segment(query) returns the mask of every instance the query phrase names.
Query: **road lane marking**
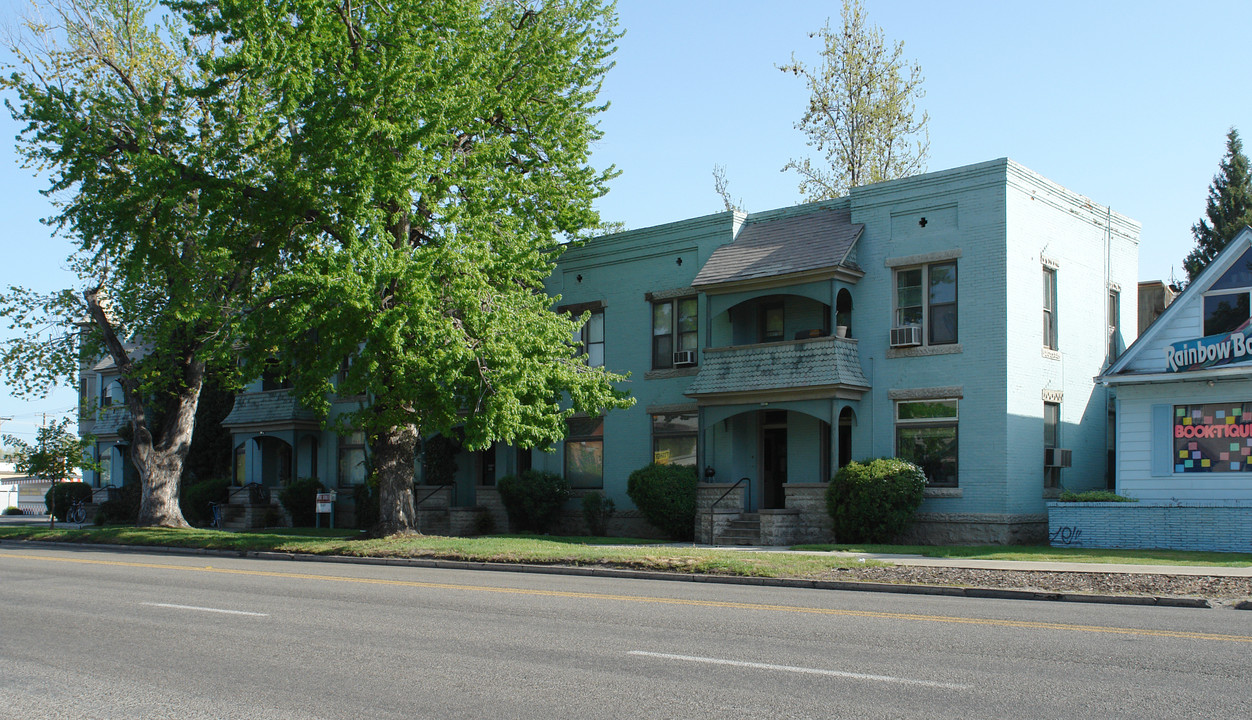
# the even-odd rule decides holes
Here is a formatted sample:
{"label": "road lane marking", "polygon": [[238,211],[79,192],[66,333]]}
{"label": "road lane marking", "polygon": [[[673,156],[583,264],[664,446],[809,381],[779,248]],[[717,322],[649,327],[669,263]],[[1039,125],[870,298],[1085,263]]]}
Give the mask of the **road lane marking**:
{"label": "road lane marking", "polygon": [[947,616],[733,602],[563,591],[528,589],[312,574],[168,564],[102,560],[82,558],[16,554],[0,552],[0,558],[80,564],[215,573],[233,575],[350,583],[505,594],[720,608],[912,621],[991,626],[1011,628],[1069,631],[1183,639],[1252,643],[1252,636],[1092,625]]}
{"label": "road lane marking", "polygon": [[629,655],[698,663],[787,672],[818,675],[852,679],[887,682],[961,690],[967,690],[971,686],[960,684],[921,680],[880,675],[857,673],[825,669],[800,667],[694,656],[678,655],[635,650],[627,652]]}
{"label": "road lane marking", "polygon": [[268,617],[268,613],[263,613],[196,606],[192,606],[166,603],[144,602],[139,604],[148,606],[175,609],[227,614],[238,615],[262,617]]}

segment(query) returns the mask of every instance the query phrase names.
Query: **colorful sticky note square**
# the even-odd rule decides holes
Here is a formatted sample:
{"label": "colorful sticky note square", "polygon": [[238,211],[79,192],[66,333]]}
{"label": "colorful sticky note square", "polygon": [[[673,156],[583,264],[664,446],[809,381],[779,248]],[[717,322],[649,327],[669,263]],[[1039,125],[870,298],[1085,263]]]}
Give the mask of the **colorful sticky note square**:
{"label": "colorful sticky note square", "polygon": [[1204,416],[1203,421],[1205,425],[1209,425],[1213,424],[1213,417],[1211,416],[1206,416],[1208,415]]}
{"label": "colorful sticky note square", "polygon": [[1184,467],[1184,466],[1180,464],[1175,466],[1175,472],[1183,472],[1185,468]]}
{"label": "colorful sticky note square", "polygon": [[1184,464],[1186,468],[1192,468],[1193,466],[1194,461],[1192,460],[1186,460]]}
{"label": "colorful sticky note square", "polygon": [[1230,425],[1235,423],[1236,419],[1234,416],[1226,416],[1225,421],[1226,424]]}
{"label": "colorful sticky note square", "polygon": [[[1179,459],[1186,459],[1189,454],[1187,450],[1179,450]],[[1252,450],[1252,448],[1245,448],[1245,451]]]}
{"label": "colorful sticky note square", "polygon": [[1188,445],[1188,450],[1194,450],[1198,449],[1198,443],[1196,442],[1189,442]]}
{"label": "colorful sticky note square", "polygon": [[1185,415],[1186,411],[1185,407],[1176,407],[1176,417],[1181,417]]}
{"label": "colorful sticky note square", "polygon": [[1239,448],[1239,443],[1235,442],[1234,443],[1230,443],[1229,448],[1232,451],[1237,451]]}
{"label": "colorful sticky note square", "polygon": [[1192,459],[1199,459],[1201,455],[1202,454],[1198,451],[1194,451],[1193,453],[1192,451]]}
{"label": "colorful sticky note square", "polygon": [[1225,461],[1229,461],[1229,453],[1227,452],[1222,452],[1219,454],[1220,460]]}
{"label": "colorful sticky note square", "polygon": [[1245,456],[1252,454],[1252,447],[1245,446],[1241,448],[1241,454]]}
{"label": "colorful sticky note square", "polygon": [[1225,416],[1225,411],[1221,410],[1219,410],[1214,412],[1214,417],[1219,418],[1224,418]]}
{"label": "colorful sticky note square", "polygon": [[1231,414],[1237,416],[1241,415],[1242,413],[1242,408],[1240,407],[1236,407],[1231,410]]}
{"label": "colorful sticky note square", "polygon": [[1238,471],[1240,468],[1240,463],[1238,462],[1231,462],[1230,465],[1230,469],[1233,471]]}
{"label": "colorful sticky note square", "polygon": [[1211,462],[1208,458],[1201,460],[1201,467],[1209,467],[1211,466]]}

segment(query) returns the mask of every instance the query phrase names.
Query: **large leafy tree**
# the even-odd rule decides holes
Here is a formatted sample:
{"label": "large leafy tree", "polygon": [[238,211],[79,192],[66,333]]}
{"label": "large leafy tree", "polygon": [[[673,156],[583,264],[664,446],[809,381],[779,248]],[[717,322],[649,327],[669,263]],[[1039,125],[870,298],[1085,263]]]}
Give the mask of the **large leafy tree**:
{"label": "large leafy tree", "polygon": [[1194,280],[1235,236],[1244,227],[1252,224],[1252,174],[1237,130],[1233,127],[1228,131],[1225,155],[1220,163],[1218,172],[1209,188],[1205,216],[1191,228],[1196,244],[1183,261],[1189,282]]}
{"label": "large leafy tree", "polygon": [[[3,84],[17,99],[8,103],[15,118],[26,124],[21,147],[29,163],[51,174],[49,194],[58,208],[52,223],[76,245],[70,262],[83,280],[82,287],[45,295],[12,286],[0,300],[0,312],[21,335],[3,347],[3,373],[23,392],[38,393],[75,377],[80,352],[87,358],[109,355],[118,369],[131,428],[131,454],[142,484],[140,525],[186,526],[178,504],[179,477],[190,445],[196,409],[206,372],[231,379],[237,325],[260,272],[289,258],[278,251],[294,231],[281,175],[284,128],[265,112],[271,99],[243,76],[210,75],[203,64],[217,50],[219,37],[191,44],[169,14],[142,0],[59,0],[42,8],[49,22],[29,22],[13,49],[21,65]],[[317,219],[310,210],[301,226]]]}
{"label": "large leafy tree", "polygon": [[809,36],[821,39],[823,47],[820,63],[810,67],[794,58],[779,69],[802,78],[810,92],[809,104],[796,127],[805,133],[808,145],[822,155],[820,160],[805,158],[788,162],[783,169],[796,171],[801,175],[800,191],[810,202],[842,196],[852,187],[911,175],[924,171],[929,150],[928,113],[917,115],[916,102],[924,96],[921,67],[902,58],[903,43],[887,44],[880,28],[869,23],[861,0],[843,0],[840,27],[832,29],[829,24]]}
{"label": "large leafy tree", "polygon": [[[289,187],[301,199],[290,208],[310,218],[303,256],[267,286],[252,315],[251,363],[277,358],[308,405],[327,411],[332,393],[369,398],[356,412],[341,417],[342,425],[366,432],[379,489],[381,534],[415,531],[412,483],[419,438],[461,427],[469,450],[500,440],[524,446],[548,444],[564,435],[566,418],[575,411],[598,412],[629,403],[612,385],[618,377],[575,358],[570,340],[582,319],[557,314],[543,288],[565,240],[594,229],[600,223],[591,202],[605,192],[613,169],[597,171],[588,163],[590,146],[599,136],[597,94],[617,38],[614,11],[597,0],[559,0],[544,3],[467,0],[397,0],[379,3],[272,0],[229,2],[186,0],[176,3],[196,33],[233,40],[202,65],[213,76],[246,75],[248,84],[264,84],[291,158]],[[351,362],[338,385],[330,384],[346,358]]]}

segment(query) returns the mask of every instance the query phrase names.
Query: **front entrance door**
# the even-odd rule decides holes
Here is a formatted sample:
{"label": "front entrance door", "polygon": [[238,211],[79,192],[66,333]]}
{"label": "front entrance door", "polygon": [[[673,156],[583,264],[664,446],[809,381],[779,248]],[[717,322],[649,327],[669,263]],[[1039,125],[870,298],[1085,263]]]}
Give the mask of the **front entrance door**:
{"label": "front entrance door", "polygon": [[787,432],[785,411],[762,412],[761,450],[761,464],[762,494],[761,507],[765,509],[780,509],[785,507],[785,494],[784,485],[787,479]]}

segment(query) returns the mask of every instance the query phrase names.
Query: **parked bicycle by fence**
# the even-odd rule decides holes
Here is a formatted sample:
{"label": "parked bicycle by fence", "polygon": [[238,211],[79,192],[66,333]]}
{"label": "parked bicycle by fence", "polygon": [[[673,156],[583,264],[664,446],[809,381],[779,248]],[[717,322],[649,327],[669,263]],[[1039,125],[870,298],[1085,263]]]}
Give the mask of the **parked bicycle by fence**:
{"label": "parked bicycle by fence", "polygon": [[67,512],[66,517],[66,522],[81,524],[85,522],[87,513],[85,500],[74,500]]}
{"label": "parked bicycle by fence", "polygon": [[223,508],[222,503],[214,502],[210,502],[210,527],[216,529],[222,529],[223,525]]}

